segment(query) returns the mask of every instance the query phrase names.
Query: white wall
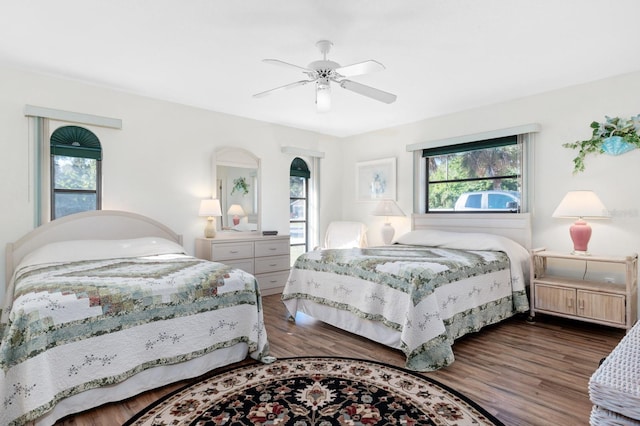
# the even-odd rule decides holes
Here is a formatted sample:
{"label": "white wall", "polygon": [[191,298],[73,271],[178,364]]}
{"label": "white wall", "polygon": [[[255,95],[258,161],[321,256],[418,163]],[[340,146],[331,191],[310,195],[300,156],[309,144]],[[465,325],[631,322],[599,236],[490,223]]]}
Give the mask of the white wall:
{"label": "white wall", "polygon": [[[573,176],[571,159],[576,155],[561,144],[590,137],[589,123],[609,115],[629,116],[640,113],[640,72],[504,103],[338,140],[328,136],[151,99],[106,89],[0,67],[0,149],[0,193],[4,208],[0,210],[0,252],[4,254],[4,245],[19,238],[33,227],[32,170],[28,120],[22,112],[26,104],[123,119],[123,130],[97,129],[104,148],[104,208],[128,210],[147,215],[166,224],[184,236],[186,250],[193,251],[194,239],[202,234],[205,223],[197,214],[200,199],[209,197],[212,191],[210,157],[219,146],[237,146],[251,151],[262,160],[262,227],[286,233],[288,229],[288,171],[293,155],[281,153],[281,146],[293,146],[326,153],[321,161],[320,208],[321,235],[330,220],[360,220],[369,224],[369,243],[382,244],[379,231],[383,219],[369,215],[375,204],[355,201],[355,162],[396,156],[398,163],[398,203],[408,215],[412,210],[412,154],[405,149],[410,144],[537,122],[543,126],[535,141],[533,244],[551,249],[570,251],[571,244],[568,234],[569,221],[550,217],[565,192],[572,189],[594,189],[615,216],[609,221],[592,222],[594,232],[590,246],[592,252],[622,254],[639,251],[640,231],[638,188],[640,149],[617,157],[602,155],[587,158],[586,172]],[[409,218],[392,220],[398,234],[409,230]],[[4,264],[0,262],[0,277],[4,277]]]}
{"label": "white wall", "polygon": [[[585,172],[573,175],[573,159],[577,152],[563,147],[563,143],[589,139],[591,135],[590,122],[604,120],[604,115],[627,117],[640,113],[640,72],[476,109],[471,110],[348,138],[344,141],[343,162],[347,178],[359,161],[396,157],[398,161],[398,203],[405,213],[412,212],[412,154],[406,151],[406,145],[534,123],[540,123],[543,129],[535,137],[533,221],[533,245],[559,251],[571,251],[572,246],[568,231],[571,221],[567,219],[555,219],[550,216],[567,191],[577,189],[592,189],[599,195],[605,205],[614,215],[611,220],[591,221],[593,234],[589,247],[593,253],[626,255],[640,250],[640,201],[638,186],[640,178],[640,148],[620,156],[599,155],[587,157]],[[354,200],[354,181],[345,178],[343,194],[343,215],[355,220],[361,220],[369,225],[369,240],[373,245],[382,243],[379,231],[384,219],[368,215],[376,203],[359,203]],[[409,230],[409,218],[393,220],[398,234]]]}
{"label": "white wall", "polygon": [[[193,254],[195,238],[203,235],[206,219],[197,216],[200,200],[211,196],[214,189],[211,185],[211,158],[214,151],[221,146],[236,146],[251,151],[262,160],[262,228],[277,230],[282,234],[288,233],[289,201],[289,169],[293,156],[281,152],[281,146],[293,146],[328,153],[326,161],[331,162],[336,156],[333,137],[151,99],[106,89],[0,67],[0,147],[2,154],[0,161],[0,193],[3,207],[0,211],[0,251],[3,260],[5,244],[16,240],[33,228],[34,221],[32,148],[29,143],[29,123],[23,112],[25,104],[123,119],[122,130],[91,127],[100,139],[104,151],[103,172],[103,208],[131,211],[149,216],[165,224],[183,235],[185,248]],[[340,178],[327,173],[327,188],[332,188]],[[0,265],[1,288],[4,289],[4,261]],[[0,291],[0,303],[5,295]]]}
{"label": "white wall", "polygon": [[[586,139],[591,135],[590,122],[604,119],[604,115],[628,117],[640,113],[640,100],[637,95],[640,84],[640,72],[626,75],[481,108],[471,110],[343,139],[340,143],[329,145],[327,158],[323,163],[323,176],[334,176],[341,170],[341,178],[323,186],[323,194],[329,194],[322,202],[321,229],[323,233],[330,220],[357,220],[365,222],[369,227],[368,239],[372,245],[383,243],[379,231],[384,218],[370,216],[376,202],[355,202],[355,167],[357,162],[392,157],[397,159],[398,204],[409,216],[413,208],[413,155],[405,149],[410,144],[506,128],[531,123],[541,123],[542,131],[535,136],[532,209],[533,219],[533,246],[568,252],[572,247],[568,232],[571,220],[551,218],[551,214],[567,191],[575,189],[594,189],[614,216],[611,220],[591,221],[594,231],[590,247],[593,252],[621,255],[640,251],[640,200],[634,196],[640,171],[636,165],[640,157],[640,149],[617,157],[602,155],[588,157],[586,171],[573,176],[573,159],[577,152],[562,147],[563,143]],[[390,218],[398,235],[410,229],[410,219]],[[329,208],[336,205],[336,194],[342,194],[338,210]]]}

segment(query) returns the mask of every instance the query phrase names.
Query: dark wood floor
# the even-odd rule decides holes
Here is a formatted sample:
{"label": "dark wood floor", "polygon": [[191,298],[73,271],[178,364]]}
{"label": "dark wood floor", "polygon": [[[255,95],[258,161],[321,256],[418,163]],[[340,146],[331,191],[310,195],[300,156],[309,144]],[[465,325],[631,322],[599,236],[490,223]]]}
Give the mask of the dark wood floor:
{"label": "dark wood floor", "polygon": [[[455,362],[445,369],[424,374],[465,394],[507,425],[588,425],[591,406],[588,395],[588,380],[597,367],[600,360],[610,352],[624,335],[623,330],[549,317],[538,317],[535,323],[528,323],[525,316],[518,316],[458,340],[454,346]],[[399,352],[362,338],[352,335],[300,314],[295,323],[288,321],[286,312],[278,295],[264,297],[265,316],[272,355],[277,357],[312,356],[338,356],[371,359],[399,366],[404,366],[404,356]],[[158,398],[188,382],[182,382],[148,392],[120,403],[109,404],[62,420],[59,425],[118,425]]]}

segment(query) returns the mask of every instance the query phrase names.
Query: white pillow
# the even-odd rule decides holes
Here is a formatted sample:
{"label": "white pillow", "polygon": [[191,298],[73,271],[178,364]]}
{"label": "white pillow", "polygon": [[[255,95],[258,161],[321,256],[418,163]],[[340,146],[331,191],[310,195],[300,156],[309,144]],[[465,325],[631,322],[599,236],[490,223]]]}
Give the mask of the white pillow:
{"label": "white pillow", "polygon": [[141,238],[118,240],[74,240],[51,243],[37,249],[28,254],[22,259],[20,266],[73,261],[104,259],[126,257],[137,257],[164,254],[186,254],[184,247],[174,242],[160,237],[145,237]]}

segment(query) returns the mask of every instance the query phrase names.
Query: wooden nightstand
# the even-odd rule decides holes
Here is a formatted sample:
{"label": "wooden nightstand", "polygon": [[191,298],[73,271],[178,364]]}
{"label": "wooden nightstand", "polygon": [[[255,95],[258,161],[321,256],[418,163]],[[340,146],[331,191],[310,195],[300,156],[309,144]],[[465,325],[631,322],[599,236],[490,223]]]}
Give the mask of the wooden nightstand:
{"label": "wooden nightstand", "polygon": [[236,268],[242,269],[254,275],[258,281],[262,295],[281,293],[289,274],[290,268],[290,236],[264,236],[260,235],[250,236],[224,236],[219,233],[215,238],[197,238],[195,255],[199,258],[223,263]]}
{"label": "wooden nightstand", "polygon": [[[531,306],[530,315],[532,320],[535,316],[536,312],[586,321],[629,330],[637,320],[638,306],[637,280],[638,272],[638,254],[618,257],[598,256],[582,256],[548,251],[544,248],[531,250]],[[626,282],[617,284],[606,282],[564,277],[559,274],[554,275],[548,273],[549,262],[565,262],[578,263],[583,267],[592,262],[600,262],[624,268]]]}

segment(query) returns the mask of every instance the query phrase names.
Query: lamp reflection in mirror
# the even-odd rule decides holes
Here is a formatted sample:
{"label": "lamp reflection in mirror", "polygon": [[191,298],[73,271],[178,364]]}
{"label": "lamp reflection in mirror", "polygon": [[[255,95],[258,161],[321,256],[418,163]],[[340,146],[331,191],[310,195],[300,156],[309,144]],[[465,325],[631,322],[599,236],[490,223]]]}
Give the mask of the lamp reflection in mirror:
{"label": "lamp reflection in mirror", "polygon": [[389,221],[389,217],[394,216],[405,216],[404,212],[400,208],[395,201],[388,199],[384,199],[379,202],[376,207],[372,214],[372,215],[377,216],[385,216],[385,223],[383,226],[381,231],[384,244],[387,245],[391,244],[395,231],[391,225]]}
{"label": "lamp reflection in mirror", "polygon": [[569,231],[574,247],[572,254],[579,255],[588,255],[588,245],[592,232],[590,225],[583,219],[601,219],[610,217],[606,208],[595,192],[588,190],[578,190],[576,191],[569,191],[564,197],[554,212],[552,217],[561,218],[577,218],[576,222],[571,226]]}
{"label": "lamp reflection in mirror", "polygon": [[227,212],[228,215],[233,215],[233,222],[234,226],[238,225],[240,221],[240,216],[244,216],[246,215],[241,205],[237,204],[232,204],[229,208]]}
{"label": "lamp reflection in mirror", "polygon": [[222,216],[222,212],[220,202],[218,199],[207,199],[201,201],[200,206],[199,212],[199,216],[207,217],[207,224],[204,233],[206,238],[215,238],[216,233],[215,218],[216,217]]}

